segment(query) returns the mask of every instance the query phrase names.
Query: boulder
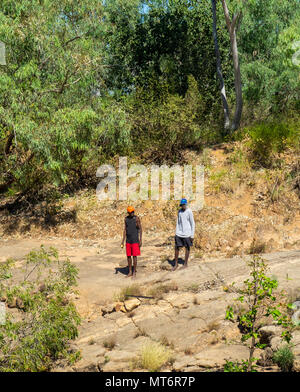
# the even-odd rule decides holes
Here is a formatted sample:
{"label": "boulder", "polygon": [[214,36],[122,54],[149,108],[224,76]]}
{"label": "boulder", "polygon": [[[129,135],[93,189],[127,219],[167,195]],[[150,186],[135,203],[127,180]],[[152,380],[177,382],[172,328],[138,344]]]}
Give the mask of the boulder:
{"label": "boulder", "polygon": [[264,367],[268,367],[273,365],[273,359],[272,361],[273,355],[273,350],[269,347],[267,347],[261,354],[261,356],[259,360],[258,359],[257,364]]}
{"label": "boulder", "polygon": [[128,371],[130,370],[129,365],[127,362],[118,362],[110,361],[110,360],[100,369],[104,372],[121,372]]}
{"label": "boulder", "polygon": [[97,366],[97,363],[81,360],[80,363],[79,363],[73,368],[75,372],[98,372],[99,370]]}
{"label": "boulder", "polygon": [[121,311],[125,313],[126,311],[126,309],[123,302],[117,302],[112,306],[114,306],[114,310],[117,312]]}
{"label": "boulder", "polygon": [[117,362],[124,362],[129,363],[135,358],[137,354],[131,351],[119,350],[112,350],[108,355],[110,361]]}
{"label": "boulder", "polygon": [[124,303],[125,307],[127,311],[128,312],[129,312],[136,308],[140,305],[140,301],[136,298],[132,298],[134,299],[126,300]]}
{"label": "boulder", "polygon": [[[292,316],[292,320],[293,322],[296,326],[300,326],[300,309],[297,310],[297,312],[296,310]],[[299,302],[298,300],[297,302]]]}
{"label": "boulder", "polygon": [[[225,366],[226,360],[231,361],[241,361],[249,357],[249,350],[246,346],[239,344],[228,345],[224,344],[219,344],[219,345],[207,348],[201,351],[195,355],[195,359],[197,360],[196,364],[201,367],[206,368],[219,368]],[[254,357],[259,353],[255,350]]]}
{"label": "boulder", "polygon": [[12,299],[8,301],[7,306],[10,308],[16,308],[17,306],[17,300],[16,298],[12,298]]}
{"label": "boulder", "polygon": [[259,329],[260,339],[260,343],[263,344],[267,344],[269,345],[272,338],[280,335],[282,331],[280,327],[273,325],[269,325],[267,326],[262,327]]}
{"label": "boulder", "polygon": [[189,356],[182,356],[178,358],[175,361],[172,366],[173,370],[178,372],[182,371],[186,368],[195,365],[197,361],[193,357]]}
{"label": "boulder", "polygon": [[119,318],[116,320],[116,324],[117,324],[119,328],[121,328],[127,325],[132,323],[133,322],[129,318],[124,315],[124,317]]}
{"label": "boulder", "polygon": [[270,346],[273,351],[277,351],[278,349],[286,344],[282,339],[280,336],[276,336],[272,338],[270,342]]}
{"label": "boulder", "polygon": [[294,362],[294,364],[293,368],[295,372],[300,372],[300,359],[296,359]]}
{"label": "boulder", "polygon": [[292,334],[292,340],[291,342],[293,346],[293,351],[296,356],[299,357],[298,359],[300,360],[300,330],[295,330]]}
{"label": "boulder", "polygon": [[115,311],[115,307],[114,304],[109,304],[101,308],[102,314],[104,315],[109,313],[113,313],[111,312]]}

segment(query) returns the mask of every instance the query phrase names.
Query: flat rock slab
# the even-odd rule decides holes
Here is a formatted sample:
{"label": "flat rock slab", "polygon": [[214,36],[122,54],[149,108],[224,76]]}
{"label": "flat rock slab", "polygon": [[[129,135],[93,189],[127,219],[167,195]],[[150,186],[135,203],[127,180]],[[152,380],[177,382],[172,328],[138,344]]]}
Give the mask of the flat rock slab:
{"label": "flat rock slab", "polygon": [[[220,342],[223,338],[226,342],[237,341],[241,338],[235,325],[224,321],[226,306],[234,301],[235,294],[224,292],[222,288],[233,282],[242,283],[250,274],[243,258],[239,257],[224,259],[198,260],[191,258],[188,269],[173,271],[163,271],[158,268],[161,263],[161,248],[153,246],[161,240],[159,233],[154,233],[150,240],[145,239],[143,247],[143,256],[139,265],[145,267],[139,269],[136,281],[125,277],[126,254],[120,249],[118,240],[100,241],[91,244],[77,240],[14,240],[0,243],[0,262],[9,256],[17,258],[19,263],[23,263],[24,255],[34,248],[38,249],[42,243],[47,247],[56,246],[62,259],[68,257],[79,269],[79,298],[74,302],[84,318],[79,330],[79,336],[74,344],[82,351],[83,359],[77,366],[84,371],[95,371],[100,361],[102,371],[130,371],[130,360],[138,355],[144,343],[152,340],[169,342],[176,358],[174,370],[216,368],[224,366],[226,360],[242,360],[248,357],[248,348],[240,344],[225,344]],[[300,287],[300,249],[263,255],[270,268],[268,275],[274,275],[279,281],[280,288],[288,289],[292,297]],[[134,283],[139,285],[145,296],[150,288],[171,283],[175,283],[179,290],[162,294],[163,299],[146,301],[135,299],[127,300],[123,308],[128,312],[132,312],[131,317],[121,311],[117,312],[111,309],[115,295],[122,289]],[[104,348],[104,341],[110,338],[115,339],[115,345],[111,351]],[[294,352],[299,363],[299,333],[294,336],[295,345]],[[271,346],[278,344],[278,337],[270,334]],[[199,288],[200,292],[194,293],[195,286]],[[102,313],[101,308],[106,308],[107,314]]]}
{"label": "flat rock slab", "polygon": [[245,346],[240,344],[238,345],[230,345],[223,344],[210,348],[208,348],[202,351],[195,355],[196,363],[199,367],[208,368],[220,367],[225,366],[226,360],[231,361],[239,361],[247,359],[249,355],[249,349]]}

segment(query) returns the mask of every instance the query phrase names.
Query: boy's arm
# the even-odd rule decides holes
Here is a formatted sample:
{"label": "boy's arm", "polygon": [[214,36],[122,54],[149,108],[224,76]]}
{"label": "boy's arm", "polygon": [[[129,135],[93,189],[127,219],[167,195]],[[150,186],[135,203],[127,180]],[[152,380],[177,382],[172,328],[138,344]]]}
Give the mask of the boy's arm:
{"label": "boy's arm", "polygon": [[137,224],[139,231],[139,245],[141,248],[142,244],[142,227],[141,222],[139,217],[137,217]]}
{"label": "boy's arm", "polygon": [[121,243],[121,247],[125,246],[124,245],[126,233],[126,224],[124,219],[124,225],[123,234],[123,238]]}
{"label": "boy's arm", "polygon": [[191,238],[194,238],[195,227],[195,223],[193,215],[193,212],[190,210],[189,218],[191,226],[191,230],[192,234],[191,233]]}

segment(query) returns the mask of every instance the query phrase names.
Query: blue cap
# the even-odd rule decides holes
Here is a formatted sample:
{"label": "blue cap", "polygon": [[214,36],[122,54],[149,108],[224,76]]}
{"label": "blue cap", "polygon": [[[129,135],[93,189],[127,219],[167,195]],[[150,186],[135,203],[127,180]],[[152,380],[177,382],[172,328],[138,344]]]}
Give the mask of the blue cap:
{"label": "blue cap", "polygon": [[181,198],[180,205],[184,205],[187,204],[187,201],[184,197],[182,200]]}

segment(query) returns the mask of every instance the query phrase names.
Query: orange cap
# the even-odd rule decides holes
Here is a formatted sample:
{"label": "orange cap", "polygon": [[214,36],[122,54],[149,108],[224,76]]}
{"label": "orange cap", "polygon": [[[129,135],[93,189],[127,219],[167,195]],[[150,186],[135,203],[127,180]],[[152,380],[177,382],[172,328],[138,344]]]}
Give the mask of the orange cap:
{"label": "orange cap", "polygon": [[134,207],[132,206],[128,206],[127,210],[129,213],[134,212]]}

